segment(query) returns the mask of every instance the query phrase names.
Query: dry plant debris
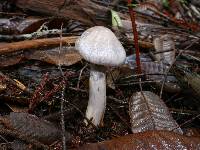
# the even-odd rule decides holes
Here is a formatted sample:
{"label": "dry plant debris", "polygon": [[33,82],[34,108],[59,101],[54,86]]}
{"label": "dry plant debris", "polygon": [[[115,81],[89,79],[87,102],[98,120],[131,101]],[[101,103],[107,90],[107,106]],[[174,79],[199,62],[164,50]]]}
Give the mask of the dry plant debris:
{"label": "dry plant debris", "polygon": [[[198,0],[134,0],[76,0],[19,0],[15,1],[1,0],[0,5],[0,147],[6,149],[55,149],[59,150],[72,149],[160,149],[199,149],[200,109],[200,50],[200,6]],[[106,108],[104,115],[95,125],[92,117],[87,118],[86,113],[91,86],[89,83],[90,67],[89,61],[82,58],[75,46],[77,39],[88,29],[95,26],[103,26],[110,29],[115,35],[125,50],[126,56],[126,62],[118,67],[109,66],[104,68],[106,96]],[[91,37],[91,42],[101,55],[100,47],[106,46],[105,38],[100,32],[97,36]],[[116,50],[119,46],[109,45]],[[84,124],[87,120],[88,125]],[[101,120],[101,126],[98,125]]]}

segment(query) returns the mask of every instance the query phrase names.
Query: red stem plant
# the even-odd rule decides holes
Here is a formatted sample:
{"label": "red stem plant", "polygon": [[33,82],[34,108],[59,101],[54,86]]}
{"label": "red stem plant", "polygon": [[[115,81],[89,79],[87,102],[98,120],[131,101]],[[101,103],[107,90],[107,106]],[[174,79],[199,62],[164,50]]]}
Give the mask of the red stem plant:
{"label": "red stem plant", "polygon": [[136,28],[135,17],[135,13],[132,8],[131,4],[132,0],[128,0],[128,5],[130,16],[131,19],[133,32],[134,36],[134,42],[136,53],[136,59],[137,69],[137,73],[139,74],[143,73],[141,71],[140,54],[140,53],[138,41],[138,33]]}
{"label": "red stem plant", "polygon": [[49,78],[48,73],[46,73],[43,77],[39,85],[36,89],[34,93],[33,94],[32,98],[30,99],[29,108],[28,112],[31,113],[32,113],[34,109],[37,105],[39,102],[39,100],[41,96],[41,94],[40,94],[43,90],[46,83],[48,82]]}

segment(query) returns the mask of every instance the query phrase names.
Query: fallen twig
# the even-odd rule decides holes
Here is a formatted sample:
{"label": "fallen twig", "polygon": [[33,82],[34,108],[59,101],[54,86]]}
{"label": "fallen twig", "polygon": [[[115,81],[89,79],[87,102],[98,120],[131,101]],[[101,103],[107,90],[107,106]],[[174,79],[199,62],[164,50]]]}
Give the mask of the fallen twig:
{"label": "fallen twig", "polygon": [[[0,47],[0,54],[5,54],[13,52],[16,52],[24,50],[36,49],[41,48],[48,47],[59,46],[60,42],[60,38],[44,38],[46,39],[29,40],[17,42],[14,42],[5,44],[1,44]],[[70,36],[72,37],[63,37],[62,39],[62,43],[65,44],[71,44],[73,45],[77,39],[79,37],[75,36]]]}
{"label": "fallen twig", "polygon": [[38,31],[28,34],[12,35],[0,35],[0,40],[9,40],[7,41],[14,40],[27,40],[34,39],[42,37],[49,35],[58,35],[61,31],[57,29],[53,29],[51,30],[46,30]]}

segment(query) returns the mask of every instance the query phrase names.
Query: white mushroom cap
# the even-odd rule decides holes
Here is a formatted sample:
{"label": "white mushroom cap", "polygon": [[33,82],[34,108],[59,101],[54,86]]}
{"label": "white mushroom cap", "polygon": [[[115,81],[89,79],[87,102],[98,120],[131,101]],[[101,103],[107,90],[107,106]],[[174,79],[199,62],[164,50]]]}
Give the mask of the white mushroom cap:
{"label": "white mushroom cap", "polygon": [[125,50],[120,42],[111,30],[105,27],[101,26],[95,26],[85,31],[77,41],[76,40],[75,46],[76,48],[86,61],[99,65],[112,66],[117,66],[123,64],[125,60],[126,56]]}

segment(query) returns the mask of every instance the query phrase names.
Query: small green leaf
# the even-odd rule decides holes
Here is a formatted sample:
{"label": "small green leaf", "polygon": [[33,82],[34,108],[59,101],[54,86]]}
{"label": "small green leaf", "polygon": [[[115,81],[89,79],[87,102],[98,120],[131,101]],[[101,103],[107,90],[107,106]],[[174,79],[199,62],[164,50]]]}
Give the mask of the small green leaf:
{"label": "small green leaf", "polygon": [[112,20],[112,26],[118,27],[122,27],[122,22],[117,12],[113,10],[111,10]]}
{"label": "small green leaf", "polygon": [[128,7],[137,7],[139,5],[137,4],[128,4]]}
{"label": "small green leaf", "polygon": [[169,4],[168,0],[162,0],[162,3],[164,7],[169,8]]}

